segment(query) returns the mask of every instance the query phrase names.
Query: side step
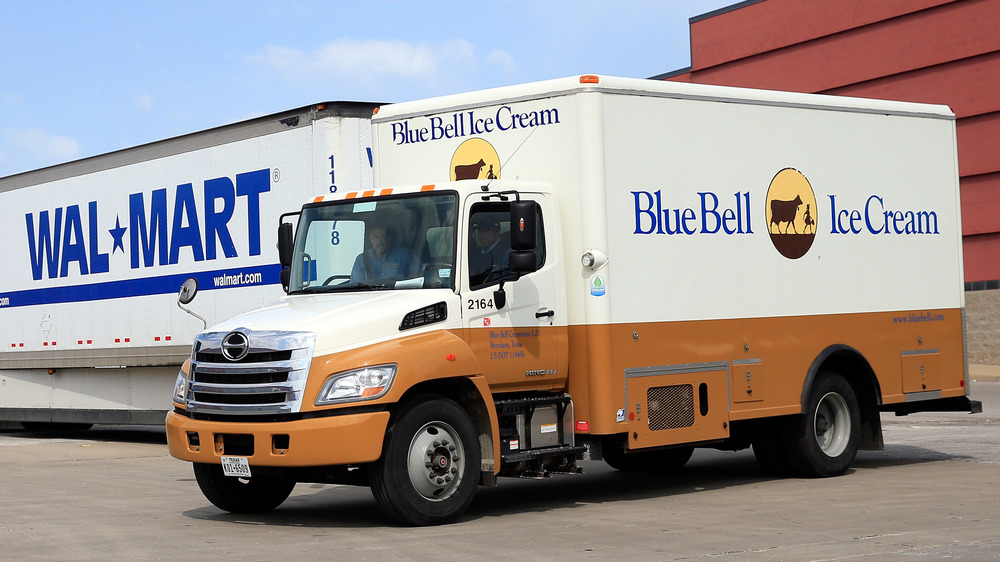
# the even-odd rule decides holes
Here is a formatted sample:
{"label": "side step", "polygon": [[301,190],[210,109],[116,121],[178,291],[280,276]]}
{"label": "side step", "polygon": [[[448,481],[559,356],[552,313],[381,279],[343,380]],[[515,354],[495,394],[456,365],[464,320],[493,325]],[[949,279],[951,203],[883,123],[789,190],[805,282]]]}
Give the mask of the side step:
{"label": "side step", "polygon": [[501,442],[501,476],[544,478],[554,473],[573,474],[580,472],[575,460],[582,457],[587,448],[575,445],[573,406],[571,399],[567,394],[554,395],[540,394],[508,396],[497,399],[495,404],[499,419]]}

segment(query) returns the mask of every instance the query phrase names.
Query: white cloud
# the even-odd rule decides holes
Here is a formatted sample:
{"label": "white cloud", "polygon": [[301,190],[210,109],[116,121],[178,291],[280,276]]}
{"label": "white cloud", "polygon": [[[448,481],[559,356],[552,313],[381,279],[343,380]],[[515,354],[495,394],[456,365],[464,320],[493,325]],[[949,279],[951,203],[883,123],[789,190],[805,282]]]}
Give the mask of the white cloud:
{"label": "white cloud", "polygon": [[80,142],[70,137],[51,134],[41,129],[20,129],[5,131],[6,143],[16,151],[23,153],[31,159],[35,159],[43,161],[61,162],[77,158],[80,152]]}
{"label": "white cloud", "polygon": [[144,93],[137,97],[135,101],[135,105],[141,109],[150,110],[154,107],[154,101],[152,97],[149,93]]}
{"label": "white cloud", "polygon": [[310,51],[280,46],[266,46],[262,54],[250,59],[292,76],[315,77],[319,75],[345,77],[366,80],[390,77],[419,78],[433,78],[451,73],[455,70],[474,69],[480,65],[501,66],[504,71],[513,67],[513,59],[502,51],[494,51],[482,60],[477,57],[474,46],[467,41],[458,39],[441,42],[425,42],[413,43],[397,40],[366,40],[338,39]]}

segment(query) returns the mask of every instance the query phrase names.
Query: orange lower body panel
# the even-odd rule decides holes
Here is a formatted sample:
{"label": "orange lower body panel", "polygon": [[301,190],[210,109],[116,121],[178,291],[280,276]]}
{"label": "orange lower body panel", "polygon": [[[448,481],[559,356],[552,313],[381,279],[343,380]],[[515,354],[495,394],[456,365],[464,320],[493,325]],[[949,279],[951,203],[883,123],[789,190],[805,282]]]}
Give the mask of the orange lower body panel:
{"label": "orange lower body panel", "polygon": [[[169,451],[173,457],[192,462],[218,464],[222,455],[247,456],[251,466],[274,466],[297,467],[354,464],[373,462],[379,458],[389,418],[389,412],[380,412],[326,417],[277,423],[237,423],[194,420],[170,411],[165,419]],[[251,442],[252,451],[244,448],[234,451],[225,451],[226,436],[235,436],[243,443]],[[199,445],[193,445],[188,432],[197,432]]]}

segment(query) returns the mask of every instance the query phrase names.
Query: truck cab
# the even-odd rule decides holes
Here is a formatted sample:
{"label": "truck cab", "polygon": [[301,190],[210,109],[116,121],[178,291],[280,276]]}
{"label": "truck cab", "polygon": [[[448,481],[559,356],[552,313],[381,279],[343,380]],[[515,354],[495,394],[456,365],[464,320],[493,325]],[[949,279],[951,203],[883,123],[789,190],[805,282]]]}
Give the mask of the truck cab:
{"label": "truck cab", "polygon": [[[564,269],[557,235],[560,218],[553,197],[542,184],[466,180],[444,184],[384,189],[315,198],[298,212],[282,216],[278,239],[282,283],[288,294],[280,302],[216,325],[197,337],[191,359],[179,373],[167,425],[171,455],[194,462],[201,489],[220,508],[239,511],[266,507],[298,481],[368,483],[387,512],[408,523],[438,522],[465,508],[477,483],[493,483],[497,474],[533,475],[576,470],[572,403],[565,394],[568,360]],[[270,481],[256,502],[247,491]],[[241,488],[232,475],[251,476]]]}

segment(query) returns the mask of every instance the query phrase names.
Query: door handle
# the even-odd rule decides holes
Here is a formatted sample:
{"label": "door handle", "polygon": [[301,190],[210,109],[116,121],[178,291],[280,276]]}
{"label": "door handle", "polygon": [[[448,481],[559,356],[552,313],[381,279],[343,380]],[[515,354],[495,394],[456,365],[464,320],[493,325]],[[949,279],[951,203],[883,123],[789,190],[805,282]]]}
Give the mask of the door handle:
{"label": "door handle", "polygon": [[535,315],[536,319],[540,319],[546,317],[550,317],[554,316],[555,312],[553,310],[543,309],[536,312]]}

